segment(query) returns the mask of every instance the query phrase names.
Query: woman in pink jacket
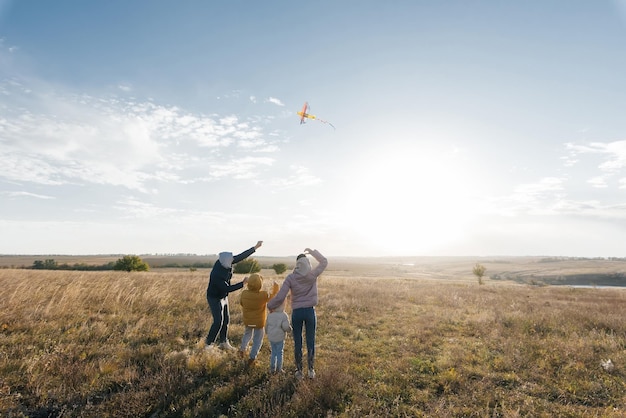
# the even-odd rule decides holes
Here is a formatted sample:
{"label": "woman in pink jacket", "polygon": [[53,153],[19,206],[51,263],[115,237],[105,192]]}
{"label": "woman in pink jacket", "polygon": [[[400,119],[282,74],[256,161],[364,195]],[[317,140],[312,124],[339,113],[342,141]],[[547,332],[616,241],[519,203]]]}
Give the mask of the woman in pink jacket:
{"label": "woman in pink jacket", "polygon": [[[318,278],[328,265],[328,261],[319,251],[306,248],[303,253],[297,256],[295,270],[287,276],[281,288],[276,296],[268,302],[267,307],[271,311],[281,305],[289,292],[291,292],[292,322],[294,345],[294,352],[296,367],[296,378],[302,379],[303,375],[302,346],[302,331],[305,330],[307,353],[308,377],[315,378],[314,366],[315,348],[316,317],[315,308],[318,302],[318,295],[317,282]],[[315,258],[318,264],[314,269],[306,255],[309,254]]]}

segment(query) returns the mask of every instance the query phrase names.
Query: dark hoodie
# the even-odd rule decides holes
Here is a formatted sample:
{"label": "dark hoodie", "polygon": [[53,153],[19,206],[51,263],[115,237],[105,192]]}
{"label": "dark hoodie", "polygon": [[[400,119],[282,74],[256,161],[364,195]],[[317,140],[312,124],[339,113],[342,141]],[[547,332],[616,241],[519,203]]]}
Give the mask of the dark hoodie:
{"label": "dark hoodie", "polygon": [[207,298],[210,297],[221,299],[225,298],[231,292],[243,288],[243,281],[234,285],[230,285],[230,281],[232,277],[232,265],[245,259],[257,250],[253,247],[237,255],[233,256],[231,264],[229,267],[223,266],[221,260],[216,261],[210,273],[210,278],[207,289]]}

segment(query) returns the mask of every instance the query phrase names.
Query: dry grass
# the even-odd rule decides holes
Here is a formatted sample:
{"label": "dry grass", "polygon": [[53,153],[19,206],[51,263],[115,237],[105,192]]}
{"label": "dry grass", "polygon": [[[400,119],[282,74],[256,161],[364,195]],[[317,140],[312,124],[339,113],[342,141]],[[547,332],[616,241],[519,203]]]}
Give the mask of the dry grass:
{"label": "dry grass", "polygon": [[[626,290],[518,286],[489,280],[481,287],[473,280],[452,281],[375,275],[365,272],[329,271],[321,278],[316,379],[297,383],[291,375],[269,376],[269,345],[264,343],[258,367],[250,370],[235,356],[216,350],[205,350],[201,344],[211,322],[205,299],[207,272],[152,272],[144,273],[39,271],[0,269],[0,412],[3,416],[60,417],[84,417],[303,416],[361,416],[516,417],[521,416],[626,417]],[[231,341],[239,344],[243,330],[237,292],[231,296]],[[616,366],[611,374],[600,367],[601,359],[611,358]],[[293,362],[292,339],[286,343],[286,366]]]}

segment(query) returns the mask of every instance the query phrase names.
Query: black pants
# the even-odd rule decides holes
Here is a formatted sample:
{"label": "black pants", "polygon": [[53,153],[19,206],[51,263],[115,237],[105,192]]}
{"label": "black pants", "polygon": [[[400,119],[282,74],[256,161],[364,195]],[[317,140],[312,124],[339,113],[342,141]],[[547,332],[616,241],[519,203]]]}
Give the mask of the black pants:
{"label": "black pants", "polygon": [[229,313],[228,298],[214,298],[210,296],[206,298],[213,317],[213,323],[206,338],[206,345],[214,343],[219,332],[219,342],[222,343],[227,341],[228,327],[230,318]]}

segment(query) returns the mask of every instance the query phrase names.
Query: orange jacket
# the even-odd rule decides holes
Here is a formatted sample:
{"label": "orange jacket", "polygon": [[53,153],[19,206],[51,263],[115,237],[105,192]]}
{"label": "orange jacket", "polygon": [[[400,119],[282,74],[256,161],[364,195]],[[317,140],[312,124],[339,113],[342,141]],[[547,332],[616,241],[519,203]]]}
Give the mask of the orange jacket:
{"label": "orange jacket", "polygon": [[261,290],[263,277],[259,274],[255,273],[249,277],[246,289],[241,294],[240,302],[242,309],[244,326],[259,328],[263,328],[266,323],[267,313],[266,306],[268,301],[278,293],[279,287],[277,283],[274,283],[271,294],[266,291]]}

